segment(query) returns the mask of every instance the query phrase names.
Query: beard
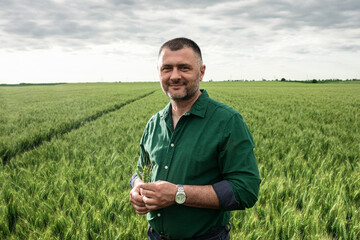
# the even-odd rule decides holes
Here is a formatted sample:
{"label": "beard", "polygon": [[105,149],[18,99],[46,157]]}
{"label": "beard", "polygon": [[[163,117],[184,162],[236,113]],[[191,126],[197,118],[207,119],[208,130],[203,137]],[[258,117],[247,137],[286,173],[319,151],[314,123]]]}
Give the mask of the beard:
{"label": "beard", "polygon": [[[199,81],[196,81],[191,83],[181,80],[172,80],[166,84],[166,89],[164,89],[164,91],[169,98],[174,101],[185,101],[194,97],[199,89]],[[173,89],[177,87],[172,86],[179,86],[178,89]]]}

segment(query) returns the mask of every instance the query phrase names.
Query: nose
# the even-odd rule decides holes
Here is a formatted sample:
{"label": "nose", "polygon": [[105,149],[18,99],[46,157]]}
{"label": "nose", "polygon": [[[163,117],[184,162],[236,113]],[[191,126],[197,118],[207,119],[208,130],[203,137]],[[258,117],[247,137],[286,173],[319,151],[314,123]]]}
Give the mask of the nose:
{"label": "nose", "polygon": [[175,67],[171,73],[170,79],[173,80],[177,80],[181,79],[181,76],[179,70],[176,68]]}

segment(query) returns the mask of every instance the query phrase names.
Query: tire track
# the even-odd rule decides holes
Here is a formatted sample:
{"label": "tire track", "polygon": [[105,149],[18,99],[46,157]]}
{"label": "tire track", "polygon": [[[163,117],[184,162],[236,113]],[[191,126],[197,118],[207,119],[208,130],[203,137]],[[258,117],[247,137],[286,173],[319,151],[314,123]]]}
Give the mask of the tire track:
{"label": "tire track", "polygon": [[103,110],[99,111],[92,115],[77,120],[72,122],[66,122],[56,129],[51,129],[47,132],[34,136],[34,138],[30,140],[24,140],[19,143],[12,149],[3,149],[0,153],[0,157],[4,165],[17,155],[22,154],[35,148],[41,145],[42,143],[51,141],[52,138],[61,136],[79,128],[90,122],[94,121],[103,116],[107,114],[118,110],[125,106],[142,99],[152,94],[158,90],[153,91],[149,92],[138,97],[124,102],[120,104],[116,104],[113,106]]}

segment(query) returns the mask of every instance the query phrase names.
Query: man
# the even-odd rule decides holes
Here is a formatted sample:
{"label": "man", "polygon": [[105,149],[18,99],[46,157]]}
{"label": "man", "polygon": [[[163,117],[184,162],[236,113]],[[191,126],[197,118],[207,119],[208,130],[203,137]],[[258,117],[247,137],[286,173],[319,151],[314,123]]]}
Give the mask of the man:
{"label": "man", "polygon": [[152,164],[152,183],[144,183],[135,173],[130,180],[130,184],[133,188],[130,194],[130,202],[138,214],[147,214],[147,219],[149,223],[148,235],[150,239],[230,239],[229,230],[230,211],[243,209],[252,207],[257,200],[260,182],[258,169],[253,151],[254,144],[252,136],[239,113],[231,108],[210,98],[205,90],[200,90],[199,85],[203,78],[206,68],[202,61],[201,51],[197,44],[190,39],[182,38],[177,38],[167,42],[160,48],[158,60],[158,68],[162,90],[170,99],[170,103],[162,110],[153,116],[148,122],[140,143],[141,152],[138,166]]}

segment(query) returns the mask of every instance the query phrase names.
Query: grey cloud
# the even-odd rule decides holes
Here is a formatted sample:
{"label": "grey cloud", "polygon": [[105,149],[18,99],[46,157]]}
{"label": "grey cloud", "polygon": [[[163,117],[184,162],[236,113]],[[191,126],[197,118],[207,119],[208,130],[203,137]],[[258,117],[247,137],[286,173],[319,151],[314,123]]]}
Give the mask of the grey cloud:
{"label": "grey cloud", "polygon": [[103,44],[115,42],[121,39],[138,42],[147,42],[157,44],[167,36],[191,34],[211,44],[217,45],[226,43],[230,46],[260,44],[264,42],[272,42],[285,31],[295,32],[307,27],[313,27],[320,30],[327,29],[360,29],[360,2],[356,0],[337,1],[333,0],[318,1],[314,0],[298,2],[282,0],[268,1],[220,1],[194,0],[176,1],[145,1],[140,0],[134,1],[121,1],[113,0],[100,2],[92,1],[67,1],[63,3],[50,1],[36,0],[31,1],[23,0],[14,1],[2,0],[0,6],[0,37],[13,40],[1,40],[2,48],[21,48],[21,44],[32,46],[38,39],[41,43],[36,44],[37,48],[42,44],[44,48],[54,45],[76,48],[80,45]]}
{"label": "grey cloud", "polygon": [[[103,43],[114,38],[122,38],[127,36],[126,30],[133,17],[132,10],[128,11],[117,11],[112,3],[100,5],[96,4],[78,3],[61,4],[48,1],[17,1],[16,3],[9,1],[5,1],[0,3],[0,18],[3,20],[0,26],[0,35],[15,38],[8,48],[21,43],[25,45],[30,44],[32,39],[37,39],[42,41],[44,48],[49,46],[48,41],[61,46],[66,42],[65,39],[77,39],[85,44]],[[118,4],[117,7],[125,9],[129,4]]]}
{"label": "grey cloud", "polygon": [[360,52],[360,46],[359,44],[355,44],[347,45],[348,44],[336,47],[339,49],[339,50],[353,52]]}
{"label": "grey cloud", "polygon": [[96,27],[86,25],[82,25],[78,23],[73,21],[69,21],[57,23],[53,22],[45,24],[40,24],[35,21],[25,21],[20,24],[15,24],[15,22],[11,22],[5,29],[8,33],[12,33],[27,36],[33,38],[39,38],[39,39],[48,37],[57,36],[70,36],[73,38],[81,39],[85,39],[93,36],[92,34],[96,31]]}
{"label": "grey cloud", "polygon": [[356,0],[339,1],[335,0],[315,1],[317,0],[305,1],[281,1],[249,1],[236,8],[225,9],[218,11],[214,11],[214,14],[218,14],[227,18],[241,18],[249,20],[253,22],[265,22],[265,21],[271,25],[271,20],[280,20],[273,25],[276,29],[283,28],[300,28],[304,26],[312,26],[322,28],[359,28],[360,16],[360,2]]}

